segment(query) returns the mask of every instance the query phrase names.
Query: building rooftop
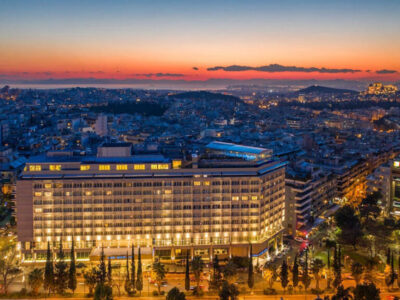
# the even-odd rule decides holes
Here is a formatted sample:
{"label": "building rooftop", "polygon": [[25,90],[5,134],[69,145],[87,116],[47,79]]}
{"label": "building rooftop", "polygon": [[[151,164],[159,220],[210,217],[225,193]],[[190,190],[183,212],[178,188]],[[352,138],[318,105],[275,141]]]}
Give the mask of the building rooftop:
{"label": "building rooftop", "polygon": [[248,146],[233,144],[234,143],[218,142],[215,141],[210,143],[206,146],[206,148],[216,150],[229,151],[247,153],[258,154],[262,154],[260,153],[271,151],[271,150],[264,148]]}

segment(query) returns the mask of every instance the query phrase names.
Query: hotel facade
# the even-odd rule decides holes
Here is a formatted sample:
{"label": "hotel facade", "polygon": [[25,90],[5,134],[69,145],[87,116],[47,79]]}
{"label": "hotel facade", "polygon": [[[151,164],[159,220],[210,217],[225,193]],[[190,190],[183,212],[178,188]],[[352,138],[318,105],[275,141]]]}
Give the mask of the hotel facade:
{"label": "hotel facade", "polygon": [[172,159],[159,155],[131,155],[131,146],[126,144],[104,145],[98,149],[97,156],[91,156],[70,152],[50,152],[45,155],[31,158],[18,180],[16,201],[18,238],[25,261],[44,259],[48,241],[56,249],[62,241],[64,249],[70,249],[73,239],[78,258],[87,259],[101,246],[111,253],[125,253],[132,244],[142,247],[144,253],[172,260],[183,258],[188,253],[210,259],[214,256],[246,256],[249,243],[253,243],[253,255],[268,254],[280,248],[285,224],[285,163],[271,160],[271,153],[267,149],[234,145],[236,151],[230,151],[230,144],[223,143],[211,144],[205,157],[192,156],[190,160]]}

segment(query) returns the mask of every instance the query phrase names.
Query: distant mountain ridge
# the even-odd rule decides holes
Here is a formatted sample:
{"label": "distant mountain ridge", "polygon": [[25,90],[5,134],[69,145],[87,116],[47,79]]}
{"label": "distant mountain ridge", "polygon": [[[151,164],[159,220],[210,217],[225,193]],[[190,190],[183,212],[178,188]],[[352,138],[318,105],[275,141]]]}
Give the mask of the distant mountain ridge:
{"label": "distant mountain ridge", "polygon": [[344,89],[340,89],[323,86],[315,85],[313,85],[306,88],[297,91],[296,94],[344,94],[357,94],[360,92],[354,91],[356,90]]}
{"label": "distant mountain ridge", "polygon": [[239,98],[235,96],[222,94],[220,93],[214,93],[206,91],[191,91],[187,92],[179,93],[172,95],[168,97],[179,99],[203,100],[213,100],[232,101],[238,101],[242,102],[243,101]]}

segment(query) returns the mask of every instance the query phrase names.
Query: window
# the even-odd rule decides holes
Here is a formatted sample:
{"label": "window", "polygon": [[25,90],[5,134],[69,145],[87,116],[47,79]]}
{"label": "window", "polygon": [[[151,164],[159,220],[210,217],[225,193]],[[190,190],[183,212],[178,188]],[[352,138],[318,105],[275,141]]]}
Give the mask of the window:
{"label": "window", "polygon": [[125,164],[121,164],[123,165],[120,164],[118,165],[116,165],[116,170],[128,170],[128,166]]}
{"label": "window", "polygon": [[80,168],[81,171],[86,171],[90,170],[90,165],[81,165]]}
{"label": "window", "polygon": [[49,168],[50,171],[61,171],[61,165],[50,165]]}
{"label": "window", "polygon": [[135,164],[134,166],[134,170],[145,170],[145,164]]}
{"label": "window", "polygon": [[29,171],[41,171],[41,165],[29,165]]}
{"label": "window", "polygon": [[201,182],[199,181],[195,181],[193,182],[194,186],[200,186],[201,184]]}
{"label": "window", "polygon": [[35,191],[34,196],[38,197],[42,196],[42,192],[36,192]]}
{"label": "window", "polygon": [[99,165],[99,170],[102,171],[109,171],[110,169],[110,165]]}
{"label": "window", "polygon": [[180,169],[182,165],[182,161],[180,160],[174,160],[173,159],[172,164],[173,169]]}
{"label": "window", "polygon": [[154,170],[164,170],[169,169],[169,165],[167,164],[151,164],[151,169]]}

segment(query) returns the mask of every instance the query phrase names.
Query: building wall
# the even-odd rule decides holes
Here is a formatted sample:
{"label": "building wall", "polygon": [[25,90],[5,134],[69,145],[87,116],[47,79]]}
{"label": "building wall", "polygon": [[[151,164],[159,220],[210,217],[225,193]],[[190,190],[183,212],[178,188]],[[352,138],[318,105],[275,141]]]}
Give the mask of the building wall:
{"label": "building wall", "polygon": [[[282,232],[285,215],[284,174],[284,166],[278,167],[261,175],[256,172],[261,168],[245,168],[254,171],[254,175],[238,176],[221,175],[224,169],[215,169],[207,175],[199,169],[199,175],[184,175],[184,168],[174,175],[154,177],[152,173],[142,174],[143,177],[130,178],[111,170],[112,177],[102,176],[71,179],[62,178],[63,171],[56,172],[58,176],[40,178],[40,175],[51,174],[48,170],[29,172],[29,165],[25,174],[35,173],[35,176],[24,176],[20,179],[17,191],[18,229],[18,238],[22,243],[23,249],[27,250],[31,246],[37,250],[46,250],[48,241],[56,247],[61,240],[66,248],[70,248],[73,239],[77,249],[89,249],[102,245],[106,247],[127,247],[131,244],[160,249],[165,249],[215,245],[246,245],[250,242],[254,243],[256,249],[260,245],[266,244]],[[61,170],[68,170],[68,165],[64,163]],[[242,169],[228,169],[234,173]],[[26,242],[34,242],[28,247]],[[92,165],[92,172],[97,168]],[[86,174],[90,171],[81,171]]]}
{"label": "building wall", "polygon": [[30,243],[34,241],[33,224],[33,214],[34,216],[33,208],[32,185],[32,181],[17,181],[16,190],[18,197],[17,196],[16,207],[17,205],[16,217],[18,221],[17,230],[18,239],[25,242]]}

